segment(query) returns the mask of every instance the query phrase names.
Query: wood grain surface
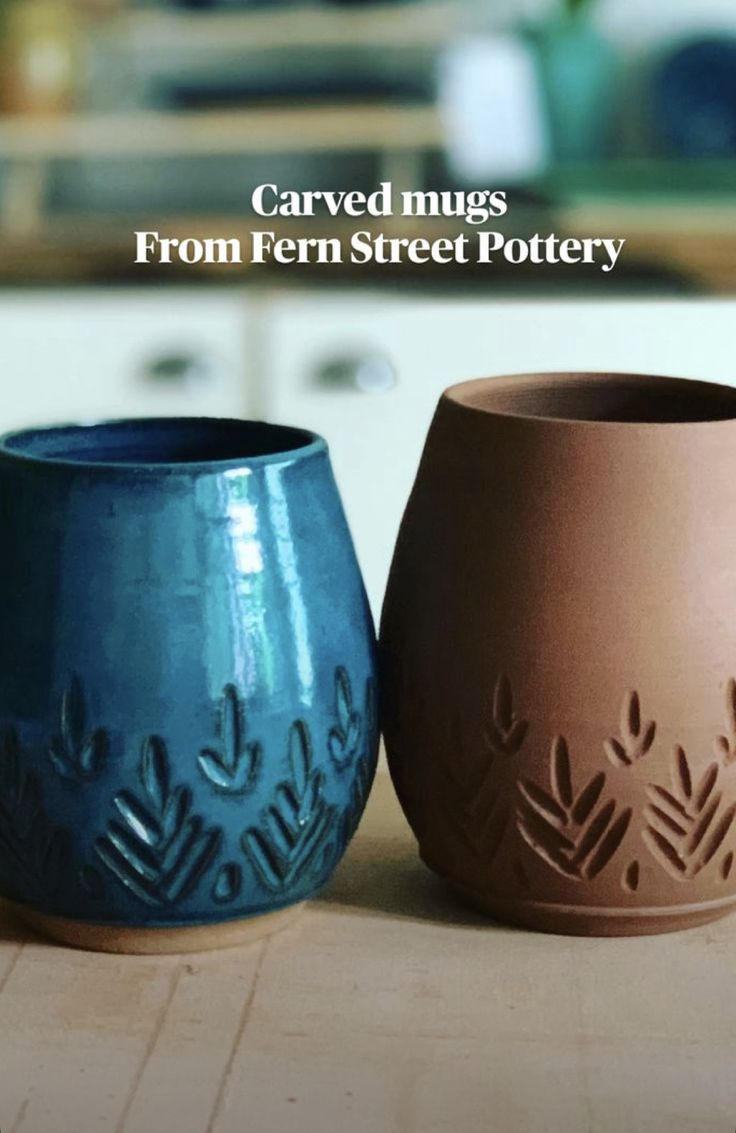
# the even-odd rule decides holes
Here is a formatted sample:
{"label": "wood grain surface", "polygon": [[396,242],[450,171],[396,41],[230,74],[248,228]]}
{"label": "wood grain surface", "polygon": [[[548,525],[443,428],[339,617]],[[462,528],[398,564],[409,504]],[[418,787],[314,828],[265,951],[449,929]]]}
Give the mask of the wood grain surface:
{"label": "wood grain surface", "polygon": [[124,957],[71,951],[36,938],[6,915],[0,921],[0,1130],[4,1133],[535,1133],[732,1133],[736,1126],[736,1076],[733,1072],[736,1031],[736,918],[673,936],[618,940],[589,940],[537,935],[487,924],[463,907],[419,862],[385,775],[380,775],[362,828],[328,892],[308,907],[294,927],[250,947],[179,957]]}

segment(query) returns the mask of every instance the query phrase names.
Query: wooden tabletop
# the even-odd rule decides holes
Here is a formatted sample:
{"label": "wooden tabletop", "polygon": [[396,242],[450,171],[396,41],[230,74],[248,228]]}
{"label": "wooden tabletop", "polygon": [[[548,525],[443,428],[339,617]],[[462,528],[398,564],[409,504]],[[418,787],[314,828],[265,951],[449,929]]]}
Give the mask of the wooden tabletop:
{"label": "wooden tabletop", "polygon": [[248,948],[177,958],[116,957],[71,951],[43,942],[8,919],[0,919],[0,1130],[4,1133],[376,1133],[732,1133],[736,1128],[736,918],[671,936],[614,940],[584,940],[538,935],[486,924],[466,909],[420,864],[385,775],[380,775],[362,828],[329,890],[307,908],[296,927]]}

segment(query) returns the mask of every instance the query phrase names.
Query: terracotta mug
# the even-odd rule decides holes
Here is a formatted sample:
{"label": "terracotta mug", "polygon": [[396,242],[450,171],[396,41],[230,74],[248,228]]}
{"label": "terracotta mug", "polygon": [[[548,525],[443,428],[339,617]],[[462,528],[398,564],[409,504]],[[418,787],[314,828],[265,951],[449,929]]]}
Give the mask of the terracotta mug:
{"label": "terracotta mug", "polygon": [[458,888],[472,903],[499,919],[546,931],[617,935],[666,931],[705,922],[729,911],[736,897],[736,390],[704,382],[618,374],[543,374],[468,382],[447,390],[439,402],[398,539],[383,612],[381,636],[385,737],[392,777],[426,863]]}

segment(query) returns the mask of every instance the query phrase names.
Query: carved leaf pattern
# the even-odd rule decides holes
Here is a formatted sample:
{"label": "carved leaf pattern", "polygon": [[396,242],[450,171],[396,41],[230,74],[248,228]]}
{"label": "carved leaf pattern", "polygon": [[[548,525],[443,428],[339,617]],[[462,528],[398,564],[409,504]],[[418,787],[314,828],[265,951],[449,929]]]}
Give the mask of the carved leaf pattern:
{"label": "carved leaf pattern", "polygon": [[505,674],[501,674],[497,679],[494,691],[492,716],[486,731],[489,746],[496,754],[515,755],[521,750],[528,728],[528,722],[517,718],[514,713],[510,681]]}
{"label": "carved leaf pattern", "polygon": [[11,729],[4,732],[0,740],[0,872],[7,895],[26,892],[41,898],[53,896],[59,888],[68,865],[70,850],[70,838],[67,832],[50,821],[43,808],[38,778],[24,767],[24,756],[16,731]]}
{"label": "carved leaf pattern", "polygon": [[719,735],[715,741],[715,749],[716,755],[722,758],[725,765],[736,761],[736,681],[732,677],[728,682],[726,690],[726,734]]}
{"label": "carved leaf pattern", "polygon": [[620,737],[610,738],[604,742],[604,748],[611,763],[615,766],[629,766],[650,752],[656,736],[656,723],[652,721],[642,722],[639,694],[635,691],[630,691],[625,698],[622,708],[620,723]]}
{"label": "carved leaf pattern", "polygon": [[[279,784],[261,826],[247,830],[240,841],[265,886],[280,894],[313,866],[329,865],[336,850],[341,853],[357,827],[371,787],[375,763],[373,743],[378,727],[374,681],[367,680],[363,716],[355,709],[348,671],[340,665],[335,671],[335,724],[328,734],[329,751],[338,772],[358,760],[348,806],[340,809],[325,802],[323,772],[313,768],[311,738],[307,724],[298,720],[291,728],[289,744],[290,778]],[[143,743],[139,764],[140,791],[121,790],[112,800],[116,813],[94,845],[97,866],[82,861],[75,865],[76,882],[91,900],[105,900],[108,880],[119,883],[150,907],[170,906],[192,893],[215,861],[224,838],[221,828],[206,828],[203,818],[194,812],[192,791],[184,784],[172,785],[169,755],[164,740],[154,734]],[[69,864],[71,840],[65,831],[50,824],[42,811],[38,777],[22,768],[22,754],[16,733],[10,729],[0,736],[0,875],[6,893],[52,893]],[[217,724],[218,745],[201,749],[197,758],[200,771],[219,791],[241,795],[255,789],[263,757],[262,744],[248,742],[244,706],[234,685],[224,686]],[[47,750],[57,774],[68,780],[91,780],[106,768],[110,735],[101,728],[88,733],[86,704],[82,682],[74,676],[62,698],[60,728]],[[230,904],[240,896],[244,882],[243,867],[228,860],[215,873],[210,895],[217,904]]]}
{"label": "carved leaf pattern", "polygon": [[375,754],[372,748],[372,738],[377,734],[378,720],[377,701],[374,682],[369,678],[366,684],[365,707],[364,750],[356,766],[354,779],[349,800],[343,815],[339,853],[343,851],[352,838],[359,824],[372,786],[375,766]]}
{"label": "carved leaf pattern", "polygon": [[[456,769],[454,761],[447,760],[442,767],[443,780],[440,802],[444,813],[449,817],[456,835],[471,854],[489,863],[494,860],[502,844],[511,819],[511,809],[505,802],[497,780],[496,760],[518,755],[521,750],[528,731],[528,722],[517,717],[514,710],[512,691],[508,677],[501,674],[496,681],[492,703],[491,721],[484,731],[483,749],[477,760],[477,771],[470,781]],[[450,740],[459,752],[466,746],[459,732]]]}
{"label": "carved leaf pattern", "polygon": [[186,786],[171,787],[168,755],[165,743],[160,737],[152,736],[144,742],[140,763],[141,797],[126,790],[115,795],[114,804],[120,817],[109,822],[106,835],[95,842],[95,852],[102,863],[115,878],[142,901],[151,906],[169,906],[189,895],[196,887],[212,863],[222,841],[222,832],[217,828],[206,829],[201,817],[192,813],[192,794]]}
{"label": "carved leaf pattern", "polygon": [[647,824],[643,833],[644,840],[655,859],[669,875],[677,880],[685,881],[696,876],[714,859],[732,828],[736,814],[736,802],[722,809],[723,793],[719,788],[720,769],[717,763],[711,763],[696,783],[693,777],[687,755],[682,747],[677,746],[672,754],[671,789],[654,784],[648,787],[649,805],[644,812]]}
{"label": "carved leaf pattern", "polygon": [[618,850],[628,830],[632,816],[631,808],[618,809],[614,799],[601,804],[601,798],[606,782],[606,774],[600,771],[590,779],[578,794],[574,794],[569,751],[565,738],[559,736],[553,741],[550,754],[550,794],[529,779],[519,781],[519,798],[516,817],[519,831],[524,840],[536,854],[561,874],[579,880],[592,880],[608,865]]}
{"label": "carved leaf pattern", "polygon": [[291,726],[289,738],[289,756],[290,778],[279,784],[274,801],[267,809],[261,825],[247,829],[242,838],[242,846],[264,886],[272,892],[280,893],[301,881],[324,852],[338,813],[336,808],[327,804],[323,794],[324,777],[321,771],[313,768],[311,736],[306,723],[300,720]]}
{"label": "carved leaf pattern", "polygon": [[230,904],[239,897],[242,887],[242,869],[237,863],[228,862],[219,869],[212,890],[212,897],[215,903],[222,905]]}
{"label": "carved leaf pattern", "polygon": [[88,734],[86,720],[86,705],[83,687],[78,677],[73,676],[62,698],[60,733],[52,739],[49,750],[49,757],[53,766],[60,776],[68,780],[85,781],[93,779],[101,773],[107,760],[109,740],[106,730],[99,728]]}
{"label": "carved leaf pattern", "polygon": [[639,862],[635,860],[629,864],[623,875],[621,883],[624,890],[631,893],[635,893],[638,890],[640,882],[640,869]]}
{"label": "carved leaf pattern", "polygon": [[235,686],[230,684],[224,687],[219,715],[218,730],[220,749],[206,748],[201,751],[198,758],[199,767],[206,778],[221,792],[236,795],[246,794],[254,789],[258,780],[262,761],[262,747],[260,743],[246,743],[246,723],[244,706]]}
{"label": "carved leaf pattern", "polygon": [[498,853],[510,821],[510,810],[503,802],[500,789],[495,785],[495,779],[486,773],[477,790],[469,789],[465,779],[449,764],[442,767],[442,779],[438,800],[445,816],[449,818],[455,834],[474,857],[479,857],[490,864]]}
{"label": "carved leaf pattern", "polygon": [[359,751],[363,730],[361,716],[354,708],[351,684],[346,668],[338,667],[335,673],[335,707],[337,723],[330,731],[328,741],[330,754],[336,768],[341,771],[349,767]]}

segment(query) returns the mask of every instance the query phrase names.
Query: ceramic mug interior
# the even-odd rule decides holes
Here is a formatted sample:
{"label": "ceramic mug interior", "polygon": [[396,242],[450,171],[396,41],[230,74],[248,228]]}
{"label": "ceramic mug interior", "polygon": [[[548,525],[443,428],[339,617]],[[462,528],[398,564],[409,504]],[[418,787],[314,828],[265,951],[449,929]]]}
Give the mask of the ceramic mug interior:
{"label": "ceramic mug interior", "polygon": [[107,422],[87,426],[75,425],[26,430],[8,435],[0,442],[5,451],[29,459],[77,464],[170,465],[221,462],[249,462],[255,459],[280,455],[303,455],[305,450],[321,443],[314,433],[302,429],[259,422],[220,418],[144,418]]}
{"label": "ceramic mug interior", "polygon": [[452,387],[446,392],[449,399],[469,408],[502,415],[551,420],[654,424],[663,423],[700,423],[736,419],[736,389],[709,382],[643,375],[570,373],[566,374],[532,374],[467,382]]}

